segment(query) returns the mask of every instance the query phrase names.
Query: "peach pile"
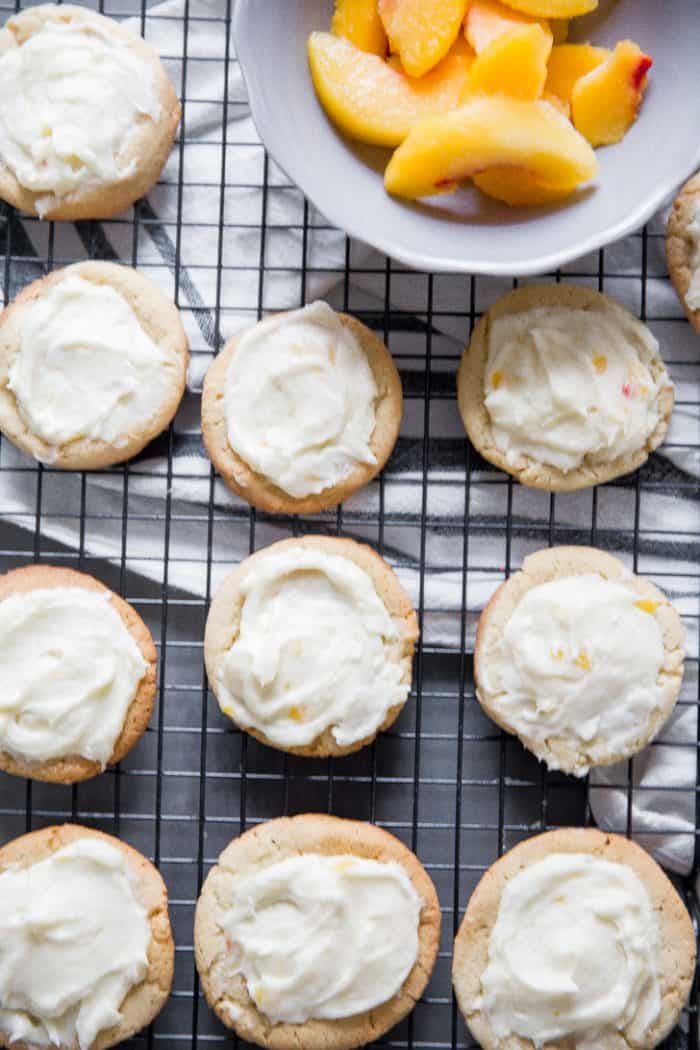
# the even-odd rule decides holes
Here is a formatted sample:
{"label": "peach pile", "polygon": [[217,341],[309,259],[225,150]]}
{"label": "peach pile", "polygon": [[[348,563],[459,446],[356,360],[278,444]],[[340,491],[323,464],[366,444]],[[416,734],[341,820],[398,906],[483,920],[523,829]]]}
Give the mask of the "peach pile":
{"label": "peach pile", "polygon": [[598,169],[594,148],[619,142],[637,119],[652,61],[633,41],[623,40],[612,50],[586,43],[567,43],[570,20],[597,9],[596,0],[337,0],[329,32],[313,32],[308,41],[309,62],[317,96],[330,118],[345,135],[362,142],[396,149],[384,173],[387,191],[410,200],[453,191],[462,181],[471,180],[483,193],[514,206],[537,205],[562,200],[595,177]]}

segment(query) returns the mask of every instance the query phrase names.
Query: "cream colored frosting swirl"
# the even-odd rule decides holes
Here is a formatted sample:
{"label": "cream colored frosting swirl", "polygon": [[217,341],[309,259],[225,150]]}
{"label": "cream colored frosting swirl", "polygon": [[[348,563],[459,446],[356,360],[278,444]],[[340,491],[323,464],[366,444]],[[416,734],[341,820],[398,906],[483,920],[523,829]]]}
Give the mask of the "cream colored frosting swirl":
{"label": "cream colored frosting swirl", "polygon": [[514,1035],[531,1040],[538,1049],[557,1040],[573,1039],[576,1050],[596,1050],[604,1039],[623,1031],[631,1044],[640,1045],[659,1014],[661,1003],[657,966],[661,937],[659,925],[647,889],[633,870],[626,865],[604,861],[590,854],[556,853],[521,870],[505,884],[488,947],[488,964],[481,978],[482,998],[478,1008],[486,1015],[497,1039],[505,1039]]}
{"label": "cream colored frosting swirl", "polygon": [[690,262],[691,268],[691,278],[689,287],[686,293],[686,303],[690,310],[700,310],[700,199],[695,203],[692,217],[687,230],[693,246],[693,250]]}
{"label": "cream colored frosting swirl", "polygon": [[56,587],[16,593],[0,601],[0,749],[24,760],[39,762],[76,755],[105,765],[110,757],[147,665],[138,646],[110,602],[109,592],[98,593],[79,587]]}
{"label": "cream colored frosting swirl", "polygon": [[127,993],[147,975],[151,932],[147,911],[139,901],[122,851],[109,843],[88,836],[75,841],[27,867],[12,866],[0,874],[0,1029],[10,1040],[42,1045],[78,1046],[82,1050],[89,1048],[99,1033],[121,1021],[120,1007]]}
{"label": "cream colored frosting swirl", "polygon": [[19,350],[10,366],[8,387],[14,394],[20,416],[33,433],[56,448],[81,438],[102,440],[119,448],[133,431],[140,431],[152,418],[169,394],[171,380],[165,352],[145,333],[129,303],[111,287],[71,275],[49,287],[46,292],[27,306],[22,317]]}
{"label": "cream colored frosting swirl", "polygon": [[405,670],[397,655],[401,644],[400,632],[377,592],[370,576],[348,558],[301,546],[268,555],[252,564],[241,585],[243,603],[238,636],[218,667],[218,697],[223,710],[241,726],[260,730],[276,746],[304,746],[330,728],[336,742],[343,747],[375,734],[390,708],[405,701],[410,686],[401,680]]}
{"label": "cream colored frosting swirl", "polygon": [[665,371],[657,379],[651,362],[659,362],[658,344],[648,329],[622,309],[610,304],[591,310],[561,306],[537,307],[494,319],[490,325],[485,380],[485,401],[495,445],[513,465],[523,454],[566,473],[578,469],[584,461],[606,463],[642,449],[660,421],[658,398],[661,388],[671,386]]}
{"label": "cream colored frosting swirl", "polygon": [[592,573],[561,578],[532,587],[518,602],[498,642],[492,639],[487,625],[481,683],[489,699],[509,725],[550,768],[560,768],[554,744],[561,740],[581,754],[583,764],[576,769],[577,775],[586,775],[589,763],[595,764],[611,754],[625,754],[644,732],[654,711],[660,707],[663,697],[662,669],[665,661],[664,639],[655,614],[656,604],[623,583],[609,581]]}
{"label": "cream colored frosting swirl", "polygon": [[250,998],[271,1022],[303,1023],[312,1018],[334,1020],[360,1014],[382,1004],[398,993],[417,960],[419,948],[419,927],[422,902],[402,865],[394,862],[385,863],[348,855],[330,856],[308,853],[271,864],[262,869],[228,878],[227,891],[221,894],[218,921],[233,945],[232,971],[243,975]]}
{"label": "cream colored frosting swirl", "polygon": [[146,117],[158,120],[160,109],[152,68],[139,54],[93,19],[64,21],[57,7],[55,16],[44,23],[23,43],[0,54],[0,160],[26,190],[39,195],[35,203],[40,216],[74,193],[127,177],[134,170],[134,162],[125,162],[124,155],[139,121]]}
{"label": "cream colored frosting swirl", "polygon": [[376,464],[376,458],[369,444],[375,427],[375,401],[379,393],[367,357],[357,339],[326,303],[316,302],[302,309],[266,320],[242,335],[228,369],[225,385],[225,406],[229,445],[254,470],[296,499],[321,492],[345,480],[359,464]]}

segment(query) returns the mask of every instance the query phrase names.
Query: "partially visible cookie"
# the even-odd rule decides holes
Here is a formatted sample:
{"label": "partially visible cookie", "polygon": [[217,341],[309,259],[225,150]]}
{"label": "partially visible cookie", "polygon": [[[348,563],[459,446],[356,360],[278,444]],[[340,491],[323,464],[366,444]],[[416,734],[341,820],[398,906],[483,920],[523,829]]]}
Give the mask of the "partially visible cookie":
{"label": "partially visible cookie", "polygon": [[47,219],[71,221],[108,218],[123,211],[154,186],[170,152],[180,117],[180,104],[157,52],[145,41],[115,21],[81,6],[45,4],[13,14],[0,32],[0,198],[22,210]]}
{"label": "partially visible cookie", "polygon": [[696,944],[691,918],[673,886],[657,863],[640,847],[627,839],[590,829],[560,829],[523,841],[489,868],[472,895],[454,945],[453,980],[458,1003],[474,1038],[486,1050],[565,1050],[586,1045],[601,1050],[652,1050],[672,1031],[689,996],[695,968]]}
{"label": "partially visible cookie", "polygon": [[700,334],[700,172],[688,180],[681,189],[676,197],[668,220],[666,238],[666,252],[669,274],[675,289],[691,324]]}
{"label": "partially visible cookie", "polygon": [[[315,813],[263,823],[232,841],[206,879],[198,902],[195,923],[195,958],[204,994],[221,1021],[243,1038],[273,1050],[348,1050],[378,1039],[412,1010],[429,980],[438,953],[441,916],[434,885],[416,856],[396,838],[376,826]],[[261,904],[251,927],[237,909],[238,892],[260,896]],[[255,978],[248,965],[256,955],[256,938],[270,919],[268,951],[263,948]],[[295,1010],[306,1020],[270,1019]],[[398,985],[386,1000],[381,997],[391,983]]]}
{"label": "partially visible cookie", "polygon": [[588,288],[565,284],[518,287],[498,300],[481,318],[464,353],[458,374],[458,402],[464,425],[474,446],[489,462],[518,478],[524,484],[549,491],[570,491],[608,481],[637,469],[665,439],[674,401],[673,389],[656,340],[648,328],[612,299]]}
{"label": "partially visible cookie", "polygon": [[202,399],[202,432],[210,459],[229,487],[254,507],[275,514],[308,514],[334,507],[376,476],[387,462],[397,440],[402,416],[401,380],[387,347],[370,329],[349,315],[337,314],[321,301],[300,310],[271,317],[242,335],[230,339],[210,367],[205,380]]}
{"label": "partially visible cookie", "polygon": [[28,285],[8,308],[0,312],[0,430],[12,442],[39,461],[64,469],[96,469],[131,459],[168,426],[177,411],[185,389],[188,355],[187,341],[177,307],[155,285],[130,267],[104,262],[83,262],[60,269]]}
{"label": "partially visible cookie", "polygon": [[[96,1026],[96,1036],[82,1043],[87,1050],[103,1050],[127,1039],[152,1022],[168,1000],[174,972],[174,946],[169,916],[167,889],[158,871],[144,856],[120,840],[90,828],[67,824],[45,828],[22,836],[0,848],[0,887],[4,874],[12,877],[13,900],[23,891],[18,882],[24,870],[35,867],[34,880],[22,908],[4,916],[3,901],[8,902],[9,893],[0,894],[1,957],[15,958],[16,968],[11,974],[11,1001],[3,1001],[5,966],[0,973],[0,1046],[20,1050],[33,1050],[49,1041],[46,1019],[51,1031],[51,1044],[62,1050],[76,1050],[79,1030],[85,1040]],[[13,954],[14,942],[25,921],[35,923],[21,953]],[[54,868],[54,875],[38,874],[42,862],[54,860],[60,852],[60,868]],[[54,979],[46,985],[43,977],[53,970]],[[70,905],[71,912],[53,910]],[[50,1017],[41,1011],[53,1007]],[[119,911],[109,910],[117,902]],[[110,1015],[115,1008],[119,1019]]]}
{"label": "partially visible cookie", "polygon": [[225,715],[262,742],[293,754],[314,757],[348,754],[363,747],[394,722],[407,699],[411,683],[413,654],[418,635],[417,618],[407,595],[389,565],[370,548],[353,540],[320,536],[282,540],[248,557],[226,578],[214,597],[206,624],[205,661],[209,683]]}
{"label": "partially visible cookie", "polygon": [[474,664],[477,697],[488,715],[507,732],[516,734],[525,746],[550,768],[583,777],[591,767],[610,764],[636,754],[656,736],[678,699],[683,675],[684,635],[679,615],[669,599],[649,581],[634,575],[612,555],[590,547],[556,547],[528,555],[519,571],[499,587],[482,613],[477,633]]}
{"label": "partially visible cookie", "polygon": [[[0,770],[36,780],[67,784],[89,779],[122,760],[141,738],[150,720],[156,693],[156,652],[150,632],[133,607],[89,575],[64,568],[34,564],[0,576],[0,712]],[[90,757],[72,750],[81,745]]]}

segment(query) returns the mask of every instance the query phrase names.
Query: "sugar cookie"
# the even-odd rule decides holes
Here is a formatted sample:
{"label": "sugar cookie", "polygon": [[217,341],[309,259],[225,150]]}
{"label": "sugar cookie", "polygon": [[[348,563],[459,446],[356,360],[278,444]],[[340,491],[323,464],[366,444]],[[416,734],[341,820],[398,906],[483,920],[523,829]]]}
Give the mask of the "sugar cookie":
{"label": "sugar cookie", "polygon": [[180,117],[180,104],[160,59],[150,44],[118,23],[82,6],[45,4],[11,16],[0,33],[0,197],[17,208],[50,220],[101,219],[118,214],[147,192],[157,180],[170,151]]}
{"label": "sugar cookie", "polygon": [[61,1050],[103,1050],[129,1038],[152,1021],[167,1001],[173,978],[174,948],[168,911],[167,891],[159,873],[145,857],[118,839],[88,828],[68,824],[44,829],[17,838],[0,849],[0,1046],[26,1050],[50,1044]]}
{"label": "sugar cookie", "polygon": [[515,476],[524,484],[550,491],[575,490],[607,481],[637,469],[664,440],[673,406],[673,388],[652,332],[616,302],[595,291],[575,285],[557,284],[517,288],[497,301],[479,321],[463,357],[458,376],[458,398],[461,415],[473,445],[490,462]]}
{"label": "sugar cookie", "polygon": [[333,507],[370,481],[383,468],[395,445],[402,417],[402,385],[389,351],[377,336],[353,317],[335,313],[326,303],[316,302],[305,308],[266,319],[241,336],[231,339],[210,367],[204,385],[202,403],[203,439],[212,462],[231,489],[254,506],[274,514],[313,513]]}
{"label": "sugar cookie", "polygon": [[607,765],[635,754],[650,742],[670,715],[680,692],[684,662],[683,630],[678,613],[666,596],[648,581],[629,572],[621,562],[603,551],[586,547],[555,547],[527,556],[521,569],[499,588],[483,612],[477,634],[474,664],[477,696],[485,711],[505,730],[512,733],[549,768],[584,776],[592,766]]}
{"label": "sugar cookie", "polygon": [[0,313],[0,430],[23,451],[52,466],[68,469],[95,469],[131,459],[168,426],[177,411],[185,389],[188,356],[187,341],[177,308],[157,287],[132,268],[104,262],[83,262],[61,269],[25,288],[10,307]]}
{"label": "sugar cookie", "polygon": [[150,719],[156,692],[156,652],[149,630],[132,607],[91,576],[68,569],[36,564],[0,576],[0,770],[42,781],[70,783],[88,779],[125,757],[143,735]]}
{"label": "sugar cookie", "polygon": [[368,547],[351,540],[319,536],[283,540],[250,556],[227,577],[212,601],[205,634],[205,660],[209,682],[223,712],[244,730],[269,745],[294,754],[318,757],[347,754],[361,748],[394,722],[406,701],[410,689],[413,653],[418,634],[416,614],[394,573],[382,558]]}
{"label": "sugar cookie", "polygon": [[695,966],[696,944],[690,916],[669,879],[651,857],[632,841],[592,829],[559,829],[522,842],[489,868],[474,891],[455,942],[452,977],[458,1002],[473,1036],[485,1050],[576,1050],[619,1050],[631,1046],[644,1050],[658,1046],[674,1027],[689,996]]}
{"label": "sugar cookie", "polygon": [[435,887],[416,856],[393,836],[375,826],[318,814],[308,814],[263,823],[232,841],[206,879],[197,907],[195,926],[195,959],[206,998],[222,1022],[244,1039],[275,1050],[350,1050],[377,1039],[412,1010],[428,981],[438,953],[441,918]]}
{"label": "sugar cookie", "polygon": [[700,334],[700,172],[685,183],[675,200],[667,223],[666,251],[669,274],[676,291],[691,324]]}

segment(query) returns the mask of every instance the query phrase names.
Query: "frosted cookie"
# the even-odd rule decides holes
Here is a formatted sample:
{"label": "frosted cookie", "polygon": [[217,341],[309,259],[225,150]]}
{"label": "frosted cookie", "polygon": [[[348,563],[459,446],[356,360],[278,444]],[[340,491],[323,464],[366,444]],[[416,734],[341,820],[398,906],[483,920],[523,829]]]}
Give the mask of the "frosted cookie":
{"label": "frosted cookie", "polygon": [[666,242],[666,251],[669,274],[690,322],[696,331],[700,332],[700,172],[683,186],[675,200],[668,220]]}
{"label": "frosted cookie", "polygon": [[47,4],[29,9],[9,18],[0,34],[0,197],[19,209],[52,220],[105,219],[122,211],[147,192],[157,180],[170,151],[180,117],[180,103],[158,55],[150,45],[118,23],[80,6]]}
{"label": "frosted cookie", "polygon": [[347,754],[359,749],[394,722],[407,699],[411,682],[413,653],[418,634],[417,619],[408,598],[390,567],[370,548],[351,540],[316,536],[277,542],[246,559],[226,579],[212,601],[205,634],[205,661],[209,682],[223,712],[243,729],[266,744],[291,753],[319,757]]}
{"label": "frosted cookie", "polygon": [[453,980],[458,1003],[474,1037],[484,1050],[637,1050],[653,1050],[674,1028],[689,995],[695,967],[695,939],[691,920],[674,887],[656,862],[637,845],[617,835],[606,835],[594,829],[562,829],[532,838],[513,848],[486,872],[472,896],[454,945]]}
{"label": "frosted cookie", "polygon": [[488,461],[515,476],[524,484],[550,491],[574,490],[607,481],[637,469],[664,440],[673,406],[673,387],[659,352],[658,344],[649,329],[613,300],[585,287],[555,284],[517,288],[497,301],[479,321],[463,357],[458,376],[458,398],[461,415],[473,445]]}
{"label": "frosted cookie", "polygon": [[222,1022],[244,1039],[274,1050],[347,1050],[375,1041],[410,1012],[426,986],[438,955],[441,918],[439,904],[433,883],[415,855],[397,839],[376,826],[322,815],[310,814],[262,823],[231,842],[207,878],[197,905],[194,940],[196,965],[207,1000]]}
{"label": "frosted cookie", "polygon": [[666,596],[651,583],[630,573],[620,561],[603,551],[586,547],[560,547],[542,550],[526,558],[521,569],[498,589],[482,614],[477,633],[474,663],[477,696],[487,714],[508,732],[516,734],[526,747],[550,768],[582,776],[593,766],[607,765],[635,754],[651,741],[670,714],[678,698],[683,673],[684,637],[679,615]]}
{"label": "frosted cookie", "polygon": [[124,461],[136,455],[171,423],[184,393],[188,358],[187,341],[177,307],[156,287],[132,268],[104,262],[83,262],[57,271],[25,288],[10,307],[0,313],[0,431],[26,453],[47,464],[65,469],[95,469]]}
{"label": "frosted cookie", "polygon": [[156,652],[149,630],[133,608],[94,578],[72,570],[37,564],[0,575],[0,770],[38,780],[69,784],[90,778],[125,757],[146,731],[156,694]]}
{"label": "frosted cookie", "polygon": [[167,891],[160,874],[146,858],[118,839],[85,827],[65,825],[43,829],[17,838],[0,849],[0,1046],[23,1050],[50,1045],[62,1050],[102,1050],[129,1038],[152,1021],[165,1004],[172,986],[174,949],[169,917]]}
{"label": "frosted cookie", "polygon": [[388,349],[370,330],[352,317],[334,312],[326,303],[316,302],[300,310],[271,317],[229,341],[209,369],[203,389],[202,424],[204,442],[213,464],[232,490],[257,508],[273,513],[312,513],[333,507],[367,483],[383,468],[395,445],[402,417],[402,390],[399,376]]}

